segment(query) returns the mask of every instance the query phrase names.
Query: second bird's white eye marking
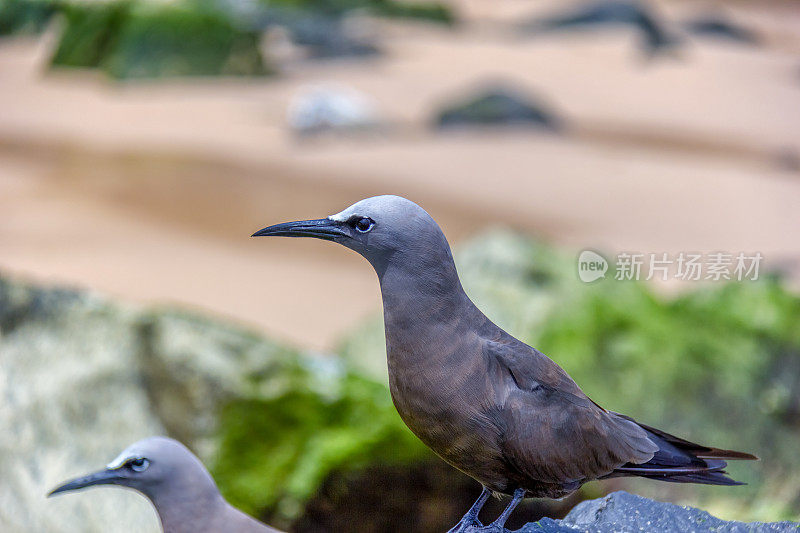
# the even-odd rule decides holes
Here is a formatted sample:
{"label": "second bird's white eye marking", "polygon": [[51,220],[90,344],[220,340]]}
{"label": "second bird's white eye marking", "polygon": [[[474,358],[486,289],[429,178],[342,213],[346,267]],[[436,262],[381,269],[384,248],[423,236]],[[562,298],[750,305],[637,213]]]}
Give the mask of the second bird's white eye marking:
{"label": "second bird's white eye marking", "polygon": [[127,452],[127,450],[125,450],[107,465],[107,469],[114,470],[122,467],[126,462],[132,458]]}

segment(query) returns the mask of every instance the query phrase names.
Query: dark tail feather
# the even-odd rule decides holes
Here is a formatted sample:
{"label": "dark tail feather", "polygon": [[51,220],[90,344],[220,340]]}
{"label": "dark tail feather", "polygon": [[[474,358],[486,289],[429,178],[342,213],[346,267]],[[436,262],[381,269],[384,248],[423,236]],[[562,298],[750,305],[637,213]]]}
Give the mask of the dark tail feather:
{"label": "dark tail feather", "polygon": [[703,446],[680,438],[657,429],[637,422],[637,424],[649,433],[659,437],[688,452],[702,459],[719,459],[742,460],[759,460],[758,456],[743,452]]}
{"label": "dark tail feather", "polygon": [[661,481],[681,483],[689,483],[715,485],[733,486],[740,485],[745,485],[745,483],[734,480],[727,476],[723,470],[718,472],[708,472],[699,474],[695,474],[672,476],[641,476],[647,478]]}
{"label": "dark tail feather", "polygon": [[703,446],[680,438],[643,424],[638,424],[647,432],[649,437],[659,448],[650,461],[640,464],[628,463],[618,468],[606,477],[637,476],[662,481],[682,483],[694,483],[716,485],[740,485],[744,484],[727,477],[725,470],[727,464],[726,460],[758,460],[756,456],[747,453]]}

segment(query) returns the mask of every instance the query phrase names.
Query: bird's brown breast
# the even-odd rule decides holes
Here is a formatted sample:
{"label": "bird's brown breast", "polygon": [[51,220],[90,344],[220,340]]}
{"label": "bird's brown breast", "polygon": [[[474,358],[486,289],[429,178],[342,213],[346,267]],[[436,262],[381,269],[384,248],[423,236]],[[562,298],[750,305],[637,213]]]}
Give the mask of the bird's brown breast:
{"label": "bird's brown breast", "polygon": [[466,359],[443,367],[434,357],[413,365],[397,364],[397,360],[409,356],[399,351],[390,350],[388,354],[390,390],[394,404],[404,422],[418,438],[451,465],[469,475],[493,490],[502,491],[506,490],[507,480],[501,473],[504,468],[499,443],[501,432],[490,415],[493,403],[484,371],[475,365],[475,360]]}

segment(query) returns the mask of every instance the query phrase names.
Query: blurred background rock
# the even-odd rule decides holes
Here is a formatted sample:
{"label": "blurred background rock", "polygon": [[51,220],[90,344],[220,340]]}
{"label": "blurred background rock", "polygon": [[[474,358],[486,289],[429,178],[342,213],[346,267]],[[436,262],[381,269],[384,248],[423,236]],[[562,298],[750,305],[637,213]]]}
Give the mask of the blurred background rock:
{"label": "blurred background rock", "polygon": [[[476,484],[434,458],[402,425],[387,394],[378,286],[368,265],[345,250],[294,240],[258,243],[247,236],[270,222],[331,214],[365,196],[389,192],[410,197],[432,212],[454,243],[466,290],[494,320],[555,358],[601,404],[692,439],[754,452],[764,461],[730,469],[748,487],[724,489],[617,480],[589,485],[573,498],[557,502],[529,502],[509,526],[544,516],[562,517],[578,500],[622,488],[660,499],[699,506],[727,519],[800,519],[800,467],[795,453],[800,432],[800,176],[800,13],[793,2],[552,2],[457,0],[439,3],[371,0],[289,1],[2,0],[0,9],[0,416],[0,530],[14,532],[155,531],[156,516],[138,495],[112,490],[50,501],[43,494],[64,478],[101,466],[128,442],[159,432],[183,440],[207,462],[230,502],[274,524],[295,531],[442,531],[453,524],[478,493]],[[765,257],[759,282],[578,282],[575,257],[585,247],[606,253],[761,252]]]}

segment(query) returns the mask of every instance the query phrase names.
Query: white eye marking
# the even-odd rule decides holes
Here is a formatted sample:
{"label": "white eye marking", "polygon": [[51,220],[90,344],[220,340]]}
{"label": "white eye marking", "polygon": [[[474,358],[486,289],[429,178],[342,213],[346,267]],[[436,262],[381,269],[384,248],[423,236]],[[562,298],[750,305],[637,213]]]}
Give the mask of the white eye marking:
{"label": "white eye marking", "polygon": [[122,467],[126,462],[132,458],[129,454],[127,450],[124,451],[107,465],[107,469],[114,470]]}
{"label": "white eye marking", "polygon": [[350,215],[346,214],[348,210],[347,209],[343,211],[336,214],[331,215],[327,217],[329,220],[337,222],[343,222],[347,221],[350,217]]}

